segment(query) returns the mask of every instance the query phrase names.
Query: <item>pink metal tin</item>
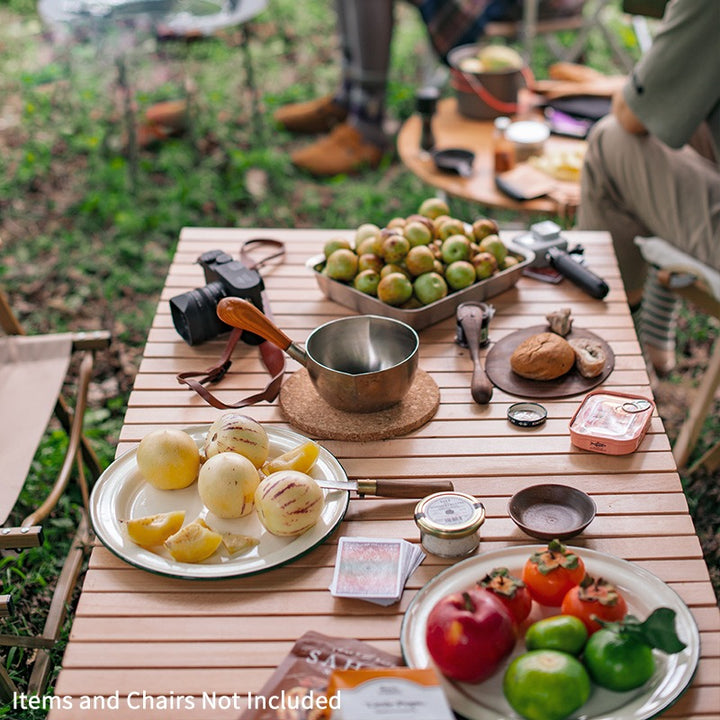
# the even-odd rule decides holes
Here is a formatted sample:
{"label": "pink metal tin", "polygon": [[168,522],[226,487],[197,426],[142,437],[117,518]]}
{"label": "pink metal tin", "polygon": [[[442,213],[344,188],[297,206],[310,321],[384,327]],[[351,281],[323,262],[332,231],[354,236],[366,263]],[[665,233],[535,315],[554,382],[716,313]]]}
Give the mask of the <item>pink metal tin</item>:
{"label": "pink metal tin", "polygon": [[643,396],[597,390],[588,394],[574,414],[569,426],[571,442],[579,448],[605,454],[620,455],[632,453],[637,449],[648,429],[655,406],[653,401]]}

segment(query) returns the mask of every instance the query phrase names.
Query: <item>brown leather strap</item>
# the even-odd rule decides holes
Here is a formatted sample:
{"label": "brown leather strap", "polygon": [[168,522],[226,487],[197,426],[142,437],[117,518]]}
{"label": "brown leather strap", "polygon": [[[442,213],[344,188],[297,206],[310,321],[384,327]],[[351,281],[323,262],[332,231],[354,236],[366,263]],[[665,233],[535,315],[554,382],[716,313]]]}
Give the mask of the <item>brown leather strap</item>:
{"label": "brown leather strap", "polygon": [[[267,341],[263,341],[259,346],[262,361],[271,378],[264,390],[242,399],[236,403],[228,404],[220,400],[207,389],[205,384],[220,382],[232,365],[232,354],[242,334],[242,329],[234,328],[231,332],[219,362],[204,371],[191,371],[180,373],[176,376],[179,383],[185,384],[193,390],[209,404],[219,409],[229,409],[245,407],[262,401],[273,402],[280,392],[285,368],[285,355],[281,349]],[[247,268],[257,270],[272,260],[285,257],[285,244],[281,241],[268,238],[256,238],[244,242],[241,246],[240,258]],[[276,251],[258,260],[254,260],[249,254],[251,249],[262,246],[274,247]],[[272,318],[269,301],[265,293],[262,293],[263,311],[268,317]]]}

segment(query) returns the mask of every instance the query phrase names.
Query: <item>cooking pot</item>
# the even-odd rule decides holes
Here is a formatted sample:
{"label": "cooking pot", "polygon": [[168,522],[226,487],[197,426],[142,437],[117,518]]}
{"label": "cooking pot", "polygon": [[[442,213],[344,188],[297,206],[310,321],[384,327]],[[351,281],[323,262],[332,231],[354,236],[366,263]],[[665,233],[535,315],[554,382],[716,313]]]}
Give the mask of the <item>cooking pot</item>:
{"label": "cooking pot", "polygon": [[360,315],[336,319],[314,329],[307,338],[304,349],[295,343],[269,319],[250,302],[239,298],[227,297],[218,302],[217,312],[220,319],[229,325],[254,332],[280,348],[305,367],[318,394],[333,407],[346,412],[359,413],[375,412],[386,409],[400,402],[408,392],[417,368],[418,360],[419,338],[415,330],[403,322],[387,317],[371,315]]}

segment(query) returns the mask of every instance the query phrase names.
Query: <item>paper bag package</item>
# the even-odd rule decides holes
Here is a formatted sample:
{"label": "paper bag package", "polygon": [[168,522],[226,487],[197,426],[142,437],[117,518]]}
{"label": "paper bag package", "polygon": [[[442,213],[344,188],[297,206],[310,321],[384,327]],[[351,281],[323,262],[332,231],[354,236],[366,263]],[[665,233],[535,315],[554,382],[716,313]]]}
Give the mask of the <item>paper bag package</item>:
{"label": "paper bag package", "polygon": [[305,720],[320,720],[324,709],[328,708],[328,697],[326,692],[330,676],[335,670],[366,667],[381,668],[394,667],[402,664],[402,659],[358,640],[332,637],[311,631],[302,635],[295,643],[292,649],[260,691],[248,697],[248,707],[239,720],[286,720],[290,717]]}

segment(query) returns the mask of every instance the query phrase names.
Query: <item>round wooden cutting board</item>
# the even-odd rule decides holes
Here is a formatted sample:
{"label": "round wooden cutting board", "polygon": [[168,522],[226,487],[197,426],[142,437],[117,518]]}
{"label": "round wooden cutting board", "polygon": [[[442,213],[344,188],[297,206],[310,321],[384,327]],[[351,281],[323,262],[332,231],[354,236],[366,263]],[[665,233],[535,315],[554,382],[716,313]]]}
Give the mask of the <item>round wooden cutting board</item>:
{"label": "round wooden cutting board", "polygon": [[508,393],[522,398],[547,399],[568,397],[587,392],[601,383],[609,376],[613,369],[615,360],[613,351],[604,340],[591,331],[574,327],[565,339],[590,338],[602,344],[606,357],[606,361],[602,372],[594,378],[584,378],[574,366],[568,373],[554,380],[543,381],[526,379],[513,372],[510,365],[510,357],[520,343],[532,335],[549,331],[548,325],[538,325],[511,333],[495,343],[488,353],[485,364],[485,370],[493,385]]}

